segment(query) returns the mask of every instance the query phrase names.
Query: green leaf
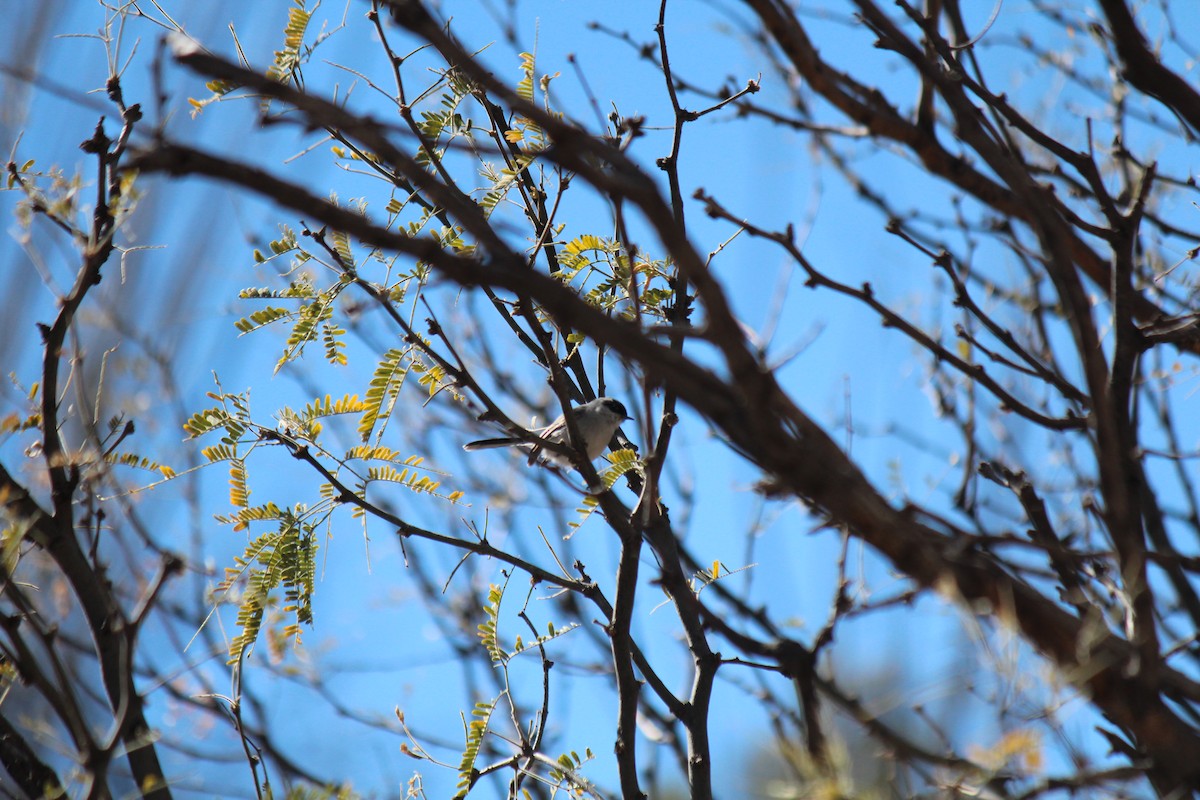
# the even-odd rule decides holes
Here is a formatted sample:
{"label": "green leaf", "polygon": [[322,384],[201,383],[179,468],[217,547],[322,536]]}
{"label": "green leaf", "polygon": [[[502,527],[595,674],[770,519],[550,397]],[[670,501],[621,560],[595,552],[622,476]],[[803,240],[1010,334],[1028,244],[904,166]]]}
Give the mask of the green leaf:
{"label": "green leaf", "polygon": [[503,587],[492,583],[489,588],[488,602],[484,609],[486,617],[485,621],[477,625],[477,634],[494,664],[502,665],[507,662],[508,656],[500,645],[497,636],[497,626],[499,610],[503,595]]}
{"label": "green leaf", "polygon": [[235,323],[236,329],[243,334],[248,333],[266,326],[278,320],[292,316],[293,312],[288,309],[268,306],[253,313],[247,318],[238,319]]}
{"label": "green leaf", "polygon": [[455,795],[456,800],[465,797],[470,790],[474,779],[474,765],[480,749],[483,737],[487,731],[491,716],[497,701],[489,703],[476,703],[472,712],[473,719],[466,725],[466,741],[465,746],[458,769],[459,779],[457,786],[459,790]]}
{"label": "green leaf", "polygon": [[271,504],[261,509],[263,519],[273,515],[279,520],[278,528],[257,538],[248,545],[241,556],[235,557],[235,567],[226,569],[225,579],[218,585],[218,591],[229,593],[235,580],[245,580],[236,622],[241,630],[230,643],[229,663],[236,663],[259,636],[265,610],[273,604],[272,593],[282,586],[284,603],[282,610],[292,616],[294,622],[283,629],[283,634],[299,642],[300,625],[312,623],[312,599],[315,583],[315,555],[318,547],[313,526],[300,518],[299,511],[284,511]]}
{"label": "green leaf", "polygon": [[230,461],[229,481],[230,487],[230,504],[235,507],[247,507],[249,491],[248,487],[244,461],[238,457]]}
{"label": "green leaf", "polygon": [[517,94],[522,98],[528,101],[532,101],[534,91],[533,86],[534,82],[535,60],[535,56],[527,52],[522,52],[519,56],[521,60],[520,72],[522,76],[516,87]]}
{"label": "green leaf", "polygon": [[291,79],[300,62],[301,50],[306,30],[311,18],[311,13],[306,11],[301,4],[288,9],[288,20],[284,30],[284,43],[280,50],[276,50],[274,61],[266,74],[272,80],[282,83]]}
{"label": "green leaf", "polygon": [[322,329],[322,324],[332,317],[334,300],[344,285],[339,283],[329,290],[320,292],[312,302],[302,305],[299,310],[282,354],[275,367],[276,374],[284,364],[302,357],[304,346],[318,338],[318,331]]}
{"label": "green leaf", "polygon": [[132,453],[110,453],[105,456],[105,462],[112,464],[118,464],[158,473],[168,479],[174,477],[176,473],[172,468]]}
{"label": "green leaf", "polygon": [[363,414],[358,427],[358,432],[363,442],[368,441],[378,422],[389,417],[396,398],[407,373],[407,368],[401,364],[405,352],[399,349],[391,349],[385,353],[383,358],[377,366],[369,385],[364,404]]}

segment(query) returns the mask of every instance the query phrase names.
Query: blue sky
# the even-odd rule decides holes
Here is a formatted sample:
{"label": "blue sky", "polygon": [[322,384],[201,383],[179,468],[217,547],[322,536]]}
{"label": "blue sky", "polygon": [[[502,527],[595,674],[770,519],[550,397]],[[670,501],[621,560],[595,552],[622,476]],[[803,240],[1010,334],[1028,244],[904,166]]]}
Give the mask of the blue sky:
{"label": "blue sky", "polygon": [[[238,338],[232,323],[256,308],[235,298],[238,288],[269,282],[271,270],[254,268],[249,253],[297,222],[290,214],[198,180],[174,183],[153,179],[134,227],[138,244],[164,247],[129,256],[125,280],[107,279],[103,291],[129,298],[146,316],[130,320],[168,354],[187,414],[206,406],[214,369],[228,390],[249,389],[260,418],[321,393],[361,392],[372,365],[367,347],[353,345],[362,360],[343,372],[323,367],[271,376],[283,339],[271,332]],[[714,263],[744,323],[757,331],[771,330],[776,306],[784,309],[769,350],[776,358],[800,350],[781,372],[789,390],[805,410],[841,440],[848,407],[854,421],[850,448],[866,472],[898,502],[907,497],[943,510],[961,474],[952,427],[938,418],[928,395],[927,366],[905,339],[883,333],[877,318],[853,303],[808,290],[780,251],[742,235]],[[799,134],[718,114],[686,129],[681,175],[685,197],[700,186],[765,227],[797,224],[807,257],[842,280],[870,283],[915,320],[950,318],[935,296],[935,269],[882,229],[885,220],[860,205],[845,185],[816,170]],[[461,689],[458,668],[427,611],[418,605],[399,550],[384,526],[373,527],[369,565],[357,525],[343,515],[323,546],[316,625],[297,664],[329,671],[338,698],[384,719],[399,705],[415,728],[458,742],[462,701],[446,703],[442,692]],[[750,488],[757,476],[687,411],[673,458],[696,495],[686,542],[702,560],[746,567],[743,532],[761,512],[765,520],[750,561],[758,598],[792,619],[805,639],[823,623],[834,589],[837,536],[829,531],[809,534],[812,523],[798,508],[763,507]],[[998,735],[957,691],[977,667],[964,644],[972,626],[953,605],[928,597],[912,608],[871,614],[842,628],[829,667],[851,687],[886,677],[890,691],[875,698],[881,705],[914,693],[945,714],[964,713],[959,740],[987,745]],[[520,36],[526,49],[536,43],[539,73],[562,72],[552,85],[555,99],[580,120],[594,119],[565,55],[574,52],[604,110],[646,115],[650,132],[630,152],[650,169],[669,144],[662,81],[626,44],[588,28],[592,4],[547,0],[520,4]],[[321,709],[310,694],[251,665],[248,676],[296,753],[327,777],[352,779],[357,789],[395,797],[414,768],[422,771],[429,797],[443,797],[456,776],[400,757],[400,738],[366,731]],[[206,94],[195,75],[165,68],[171,135],[269,168],[345,199],[369,195],[382,208],[379,189],[335,167],[327,145],[285,164],[315,140],[299,132],[258,131],[253,100],[214,105],[192,120],[184,98]],[[36,86],[24,121],[16,159],[90,170],[75,146],[89,135],[103,100],[104,51],[93,39],[58,38],[44,49],[37,73],[72,92],[68,99]],[[728,75],[739,85],[764,71],[746,46],[724,32],[730,17],[705,2],[673,3],[668,22],[673,65],[692,82],[710,85]],[[231,23],[252,63],[264,67],[278,44],[287,3],[182,3],[177,19],[206,47],[232,56]],[[563,745],[598,755],[588,774],[613,787],[610,723],[616,712],[603,679],[578,676],[555,685]],[[723,683],[714,716],[720,788],[735,797],[742,766],[767,739],[767,728],[738,690]],[[905,84],[866,32],[835,18],[809,20],[824,52],[849,65],[874,64],[883,83]],[[207,519],[225,511],[225,472],[218,468],[202,474],[197,485],[204,523],[194,532],[218,573],[246,541]],[[121,60],[138,48],[123,76],[126,97],[156,119],[151,70],[159,31],[145,24],[130,25]],[[517,81],[519,60],[477,5],[451,2],[454,32],[474,46],[495,42],[485,55],[498,73]],[[675,686],[685,686],[689,667],[672,644],[679,625],[647,585],[635,625],[664,646],[654,654]],[[317,59],[376,75],[381,61],[360,19],[366,4],[350,2],[348,29],[321,46]],[[0,263],[0,280],[29,294],[17,338],[51,314],[53,298],[10,240]],[[918,208],[949,190],[924,179],[917,168],[862,142],[867,168],[895,176],[898,201]],[[290,503],[315,498],[316,479],[277,457],[253,479],[256,499]],[[616,546],[596,519],[573,542],[594,576],[610,584]],[[650,42],[657,3],[606,3],[605,19]],[[437,432],[428,457],[452,485],[463,439],[483,432],[481,427]],[[852,545],[852,568],[877,598],[904,587],[868,553]],[[578,196],[567,235],[612,232],[606,204]],[[99,5],[79,2],[51,23],[56,34],[95,31],[105,20]],[[140,427],[144,454],[179,453],[180,419]],[[727,224],[709,221],[694,203],[688,209],[689,228],[701,251],[713,250],[734,232]],[[34,240],[51,273],[65,280],[73,266],[68,249],[40,230]],[[455,516],[483,523],[485,502],[449,515],[396,498],[420,524],[442,525]],[[349,73],[316,62],[305,72],[314,91],[357,83]],[[170,486],[141,500],[149,518],[168,519],[183,490]],[[133,392],[134,410],[153,416],[160,408],[154,389]],[[523,515],[524,531],[495,531],[494,536],[531,536],[548,515]],[[438,291],[430,299],[449,318],[459,311],[453,291]],[[499,470],[525,469],[511,454],[482,454]],[[353,102],[382,115],[368,88],[358,81]],[[326,1],[319,14],[335,26],[346,6]],[[766,73],[761,98],[780,97],[779,77]],[[900,419],[905,433],[933,444],[926,448],[889,435]],[[0,208],[10,230],[15,193],[3,193]],[[212,625],[231,636],[232,611],[227,609]],[[1020,87],[1034,94],[1047,90],[1028,74]],[[1023,7],[1005,7],[1005,22],[1021,22]],[[428,555],[443,580],[453,563]],[[23,443],[0,442],[6,464]],[[1015,664],[1037,668],[1021,648],[1014,648]],[[531,368],[524,374],[534,395],[542,378]],[[29,349],[16,370],[31,381]],[[570,661],[571,636],[553,644]],[[121,345],[132,359],[138,346]]]}

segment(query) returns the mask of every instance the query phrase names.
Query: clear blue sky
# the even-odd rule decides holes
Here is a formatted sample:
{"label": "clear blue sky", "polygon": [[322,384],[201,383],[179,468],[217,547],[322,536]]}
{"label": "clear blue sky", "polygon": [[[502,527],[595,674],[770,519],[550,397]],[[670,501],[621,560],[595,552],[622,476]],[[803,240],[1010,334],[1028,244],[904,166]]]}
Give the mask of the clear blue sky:
{"label": "clear blue sky", "polygon": [[[938,419],[926,386],[926,366],[909,344],[852,303],[812,293],[778,251],[742,236],[717,259],[716,268],[746,325],[760,332],[772,328],[777,302],[784,311],[770,350],[779,358],[805,345],[784,371],[789,391],[811,415],[842,439],[847,406],[854,419],[853,453],[870,476],[894,495],[946,509],[947,488],[960,479],[952,428]],[[165,247],[130,256],[125,281],[110,271],[103,291],[134,296],[145,317],[128,320],[169,352],[187,412],[205,407],[215,369],[228,390],[250,389],[259,417],[311,399],[312,382],[287,373],[270,376],[283,341],[273,332],[238,339],[232,323],[257,307],[235,299],[237,288],[266,283],[268,272],[254,270],[249,251],[276,236],[279,222],[297,227],[294,217],[210,184],[155,181],[147,182],[137,244]],[[415,727],[458,743],[462,700],[444,702],[462,676],[418,602],[394,540],[383,525],[372,527],[370,571],[356,524],[343,515],[323,549],[315,628],[305,639],[307,655],[295,663],[336,674],[329,687],[347,704],[384,719],[399,705]],[[862,208],[843,184],[817,174],[799,135],[718,115],[687,129],[683,148],[685,196],[700,186],[763,226],[797,225],[812,261],[851,282],[867,281],[917,319],[935,319],[933,267],[883,230],[883,220]],[[626,45],[585,27],[599,5],[549,0],[522,4],[520,38],[537,49],[539,73],[562,72],[552,85],[556,99],[581,120],[593,120],[565,54],[574,52],[605,112],[613,101],[624,115],[645,114],[652,131],[631,153],[650,169],[668,145],[666,104],[660,80]],[[915,693],[933,710],[971,714],[971,701],[954,694],[976,666],[965,656],[963,616],[949,604],[927,598],[916,607],[872,615],[842,628],[831,667],[850,686],[886,676],[896,695]],[[414,768],[422,772],[429,797],[445,797],[456,776],[401,757],[399,740],[337,718],[305,692],[250,665],[248,677],[299,757],[324,776],[349,778],[359,790],[395,797]],[[72,93],[64,98],[44,84],[34,88],[26,120],[5,120],[5,147],[23,129],[15,160],[90,170],[77,148],[96,122],[106,70],[103,50],[95,40],[60,37],[44,48],[36,73]],[[165,71],[173,135],[278,171],[348,200],[365,186],[333,166],[326,146],[285,166],[313,137],[258,133],[253,102],[221,104],[190,120],[184,98],[206,94],[196,77],[170,67]],[[702,559],[745,566],[744,532],[762,509],[750,486],[757,477],[687,413],[674,456],[697,491],[694,509],[674,508],[677,521],[690,513],[687,543]],[[836,535],[807,533],[811,524],[799,510],[770,507],[751,559],[756,592],[809,635],[823,622],[833,595]],[[730,74],[739,85],[764,70],[738,38],[719,31],[728,19],[704,2],[673,4],[668,27],[674,67],[691,81],[708,84]],[[231,22],[250,61],[264,67],[278,44],[287,3],[207,2],[178,4],[179,21],[210,49],[232,55]],[[587,773],[606,786],[616,785],[611,763],[613,704],[603,678],[574,677],[555,686],[556,725],[564,727],[563,747],[593,749],[599,760]],[[739,690],[723,682],[713,722],[721,790],[735,797],[742,763],[767,739],[769,730]],[[10,240],[0,260],[0,281],[27,294],[26,317],[10,321],[4,362],[54,306],[35,271]],[[126,96],[156,118],[150,73],[158,31],[131,24],[121,58],[138,49],[123,77]],[[635,625],[666,643],[652,655],[682,690],[688,669],[671,642],[678,627],[669,607],[653,609],[660,595],[646,586]],[[320,49],[319,58],[371,73],[381,63],[361,20],[365,3],[349,3],[349,26]],[[519,62],[475,4],[450,3],[456,34],[476,47],[495,41],[486,58],[515,83]],[[888,74],[868,32],[832,21],[813,20],[823,51],[851,64],[874,60]],[[313,501],[316,481],[282,465],[278,474],[255,477],[255,501]],[[600,521],[591,521],[573,543],[594,577],[610,584],[615,547]],[[657,3],[605,3],[606,22],[650,42]],[[894,157],[870,156],[868,141],[862,149],[920,204],[922,195],[946,192]],[[218,573],[246,540],[207,521],[198,533]],[[104,22],[98,4],[77,2],[50,23],[55,34],[92,32]],[[319,394],[361,391],[372,364],[367,359],[340,374],[317,368]],[[462,438],[480,432],[448,429],[437,435],[429,462],[447,473],[452,487]],[[139,427],[143,454],[178,451],[179,419]],[[901,587],[871,556],[854,547],[851,565],[879,597]],[[733,232],[689,206],[689,224],[701,251],[713,250]],[[203,519],[225,510],[226,473],[214,468],[200,478]],[[570,216],[571,234],[612,232],[606,208],[595,202]],[[169,525],[180,497],[171,486],[142,500],[147,517]],[[73,268],[68,250],[38,233],[49,271],[63,281]],[[306,70],[313,91],[356,80],[321,63]],[[998,732],[968,723],[963,740],[988,745]],[[458,516],[482,522],[486,502],[472,498]],[[0,212],[10,230],[15,193],[0,194]],[[498,469],[524,469],[518,458],[488,453]],[[344,5],[327,0],[319,13],[334,26]],[[150,389],[134,397],[151,416],[160,408]],[[764,74],[762,97],[778,96],[777,75]],[[545,516],[532,512],[519,535],[530,536]],[[440,312],[451,313],[452,292],[434,294]],[[358,82],[355,100],[371,108],[370,90]],[[169,726],[173,710],[164,702],[153,708]],[[0,450],[7,462],[23,443],[9,441]],[[570,662],[571,636],[554,644]],[[910,442],[888,434],[899,419]],[[510,600],[517,606],[523,593],[518,577]],[[32,360],[17,369],[30,382]],[[566,622],[550,608],[543,620]],[[166,649],[159,665],[173,668]],[[530,368],[529,387],[542,379]]]}

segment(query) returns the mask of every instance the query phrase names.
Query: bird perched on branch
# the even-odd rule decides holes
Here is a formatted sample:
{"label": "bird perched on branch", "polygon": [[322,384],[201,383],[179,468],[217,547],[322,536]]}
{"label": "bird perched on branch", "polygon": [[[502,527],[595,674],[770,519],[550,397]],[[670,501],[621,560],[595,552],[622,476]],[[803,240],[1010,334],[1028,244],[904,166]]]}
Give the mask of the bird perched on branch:
{"label": "bird perched on branch", "polygon": [[[612,397],[600,397],[571,409],[576,430],[583,441],[582,451],[590,462],[602,454],[623,421],[631,419],[622,403]],[[464,445],[464,450],[471,451],[483,449],[505,447],[517,447],[527,451],[531,463],[542,457],[562,466],[570,466],[569,460],[562,454],[547,451],[543,446],[534,441],[516,437],[499,437],[470,442]],[[568,428],[563,416],[561,416],[548,426],[529,432],[545,441],[562,444],[567,444]]]}

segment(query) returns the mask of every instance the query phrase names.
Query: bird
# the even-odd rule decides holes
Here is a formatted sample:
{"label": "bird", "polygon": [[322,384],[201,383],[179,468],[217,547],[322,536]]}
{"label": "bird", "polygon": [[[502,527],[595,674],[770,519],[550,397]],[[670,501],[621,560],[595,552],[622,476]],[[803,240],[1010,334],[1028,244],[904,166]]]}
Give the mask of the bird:
{"label": "bird", "polygon": [[[589,461],[593,461],[602,454],[622,422],[632,419],[622,403],[612,397],[599,397],[571,409],[577,432],[584,442],[583,451]],[[462,446],[464,450],[471,451],[491,448],[516,447],[528,450],[531,465],[540,455],[561,466],[570,466],[570,461],[564,455],[545,451],[541,445],[526,438],[510,437],[499,437],[469,442]],[[529,432],[539,438],[551,442],[563,444],[567,443],[568,431],[564,418],[560,416],[548,426]]]}

